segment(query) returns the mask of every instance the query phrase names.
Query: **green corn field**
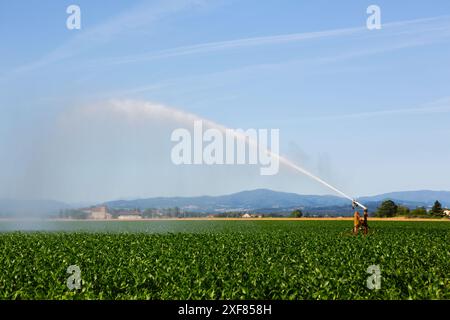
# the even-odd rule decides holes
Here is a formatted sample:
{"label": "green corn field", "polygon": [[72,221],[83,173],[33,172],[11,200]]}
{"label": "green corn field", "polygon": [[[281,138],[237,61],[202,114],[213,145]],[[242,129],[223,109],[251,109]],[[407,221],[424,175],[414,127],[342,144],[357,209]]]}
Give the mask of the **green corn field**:
{"label": "green corn field", "polygon": [[[0,223],[0,299],[287,299],[450,299],[450,222],[371,222],[369,236],[351,235],[351,221],[143,221],[139,222],[61,222],[35,230],[17,232]],[[66,271],[71,264],[80,268],[81,286],[77,289],[68,289],[68,279],[72,275]],[[367,284],[370,275],[367,271],[372,264],[379,267],[380,288],[370,289]]]}

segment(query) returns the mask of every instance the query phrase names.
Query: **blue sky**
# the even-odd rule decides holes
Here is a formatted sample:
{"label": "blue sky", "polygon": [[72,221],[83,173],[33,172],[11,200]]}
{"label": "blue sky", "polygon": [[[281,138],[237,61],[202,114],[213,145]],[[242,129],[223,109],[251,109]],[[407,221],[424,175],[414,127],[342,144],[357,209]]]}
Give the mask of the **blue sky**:
{"label": "blue sky", "polygon": [[[366,195],[399,190],[433,189],[450,191],[448,163],[450,159],[450,4],[446,1],[213,1],[191,0],[147,1],[20,1],[0,3],[0,148],[0,197],[23,198],[49,198],[67,201],[98,201],[124,197],[220,194],[261,187],[293,192],[327,194],[332,192],[305,177],[282,171],[278,177],[259,177],[253,168],[207,168],[175,167],[168,157],[170,146],[170,128],[178,125],[155,120],[139,125],[114,116],[95,115],[95,119],[79,115],[86,106],[108,104],[110,100],[151,102],[168,106],[206,118],[233,128],[280,128],[281,153],[351,195]],[[366,9],[371,3],[381,7],[382,30],[366,30]],[[66,7],[75,3],[81,7],[82,30],[66,29]]]}

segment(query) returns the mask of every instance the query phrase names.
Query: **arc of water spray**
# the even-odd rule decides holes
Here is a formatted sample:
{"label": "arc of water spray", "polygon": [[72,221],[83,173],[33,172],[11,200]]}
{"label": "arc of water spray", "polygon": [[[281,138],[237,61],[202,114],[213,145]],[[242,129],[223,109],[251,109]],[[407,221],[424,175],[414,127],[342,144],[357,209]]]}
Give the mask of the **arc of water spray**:
{"label": "arc of water spray", "polygon": [[[295,164],[288,159],[276,153],[275,153],[268,149],[263,150],[271,156],[276,157],[279,161],[279,162],[315,180],[325,186],[344,197],[355,203],[364,209],[368,209],[366,207],[342,191],[333,186],[322,179],[316,176],[305,169]],[[256,145],[256,141],[249,139],[246,140],[249,144]],[[234,134],[239,138],[246,138],[246,136],[243,137],[238,134]]]}
{"label": "arc of water spray", "polygon": [[[223,125],[214,122],[191,113],[186,112],[159,104],[155,104],[147,102],[131,101],[115,101],[117,100],[111,102],[110,106],[116,111],[124,112],[128,115],[141,119],[143,115],[152,118],[158,117],[170,119],[183,122],[191,125],[195,121],[201,121],[208,126],[219,130],[224,134],[228,128]],[[338,194],[348,199],[364,209],[366,209],[366,207],[342,191],[320,178],[286,158],[266,148],[264,151],[269,155],[278,159],[280,163],[309,177],[337,193]],[[249,146],[258,147],[258,143],[244,134],[237,132],[233,130],[233,135],[238,139],[244,140]]]}

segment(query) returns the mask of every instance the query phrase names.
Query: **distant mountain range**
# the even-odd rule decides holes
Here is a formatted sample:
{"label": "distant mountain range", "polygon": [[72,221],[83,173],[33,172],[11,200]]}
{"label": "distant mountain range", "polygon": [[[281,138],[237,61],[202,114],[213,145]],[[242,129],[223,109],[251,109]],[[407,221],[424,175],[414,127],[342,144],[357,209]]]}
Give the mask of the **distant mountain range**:
{"label": "distant mountain range", "polygon": [[379,195],[367,197],[362,197],[359,199],[363,202],[374,201],[383,201],[387,199],[397,200],[397,202],[408,203],[414,204],[418,203],[422,205],[429,206],[433,205],[436,200],[440,201],[444,206],[450,206],[450,191],[440,191],[422,190],[417,191],[409,191],[395,192],[387,193]]}
{"label": "distant mountain range", "polygon": [[[227,195],[217,196],[182,197],[161,197],[131,200],[116,200],[102,203],[110,208],[123,209],[171,208],[178,207],[184,211],[209,213],[213,214],[222,212],[239,211],[288,214],[292,209],[301,208],[305,213],[324,215],[343,215],[352,214],[349,200],[340,197],[329,195],[302,195],[294,193],[279,192],[266,189],[257,189],[249,191],[244,191]],[[422,190],[420,191],[409,191],[395,192],[361,198],[357,199],[364,204],[373,212],[383,200],[390,199],[399,204],[414,208],[418,206],[429,207],[438,199],[444,207],[450,207],[450,191],[438,191]],[[26,201],[14,200],[0,200],[0,216],[18,215],[23,216],[43,216],[56,215],[60,209],[72,208],[75,206],[56,201],[42,200],[30,200]]]}
{"label": "distant mountain range", "polygon": [[[245,191],[223,196],[179,197],[163,197],[143,199],[111,201],[104,204],[111,208],[126,209],[166,208],[175,207],[188,211],[216,213],[234,211],[243,211],[267,213],[286,213],[296,208],[301,208],[306,212],[331,215],[340,214],[351,214],[351,209],[349,200],[344,198],[330,195],[302,195],[293,193],[279,192],[266,189],[258,189],[250,191]],[[359,198],[358,200],[367,206],[372,213],[379,206],[382,201],[390,199],[399,204],[414,208],[418,206],[430,207],[437,199],[445,206],[450,206],[450,191],[433,191],[425,190],[423,191],[409,191],[388,193],[379,195]]]}
{"label": "distant mountain range", "polygon": [[265,208],[269,208],[273,211],[288,207],[315,207],[348,204],[348,200],[340,197],[327,195],[323,196],[313,195],[303,195],[292,193],[279,192],[265,189],[258,189],[256,190],[240,192],[228,195],[218,196],[182,197],[153,198],[133,200],[123,200],[106,202],[105,205],[114,208],[136,208],[140,209],[153,208],[163,208],[178,207],[181,209],[200,212],[250,211]]}

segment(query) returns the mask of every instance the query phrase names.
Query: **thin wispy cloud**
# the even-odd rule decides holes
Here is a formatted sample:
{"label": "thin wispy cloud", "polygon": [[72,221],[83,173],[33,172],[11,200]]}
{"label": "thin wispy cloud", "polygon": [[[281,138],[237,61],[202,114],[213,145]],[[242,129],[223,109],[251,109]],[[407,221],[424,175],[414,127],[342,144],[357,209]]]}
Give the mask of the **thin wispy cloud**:
{"label": "thin wispy cloud", "polygon": [[260,72],[275,72],[280,69],[287,68],[292,68],[302,66],[312,67],[320,65],[325,65],[347,60],[355,59],[367,56],[382,54],[411,48],[429,45],[450,37],[450,28],[434,36],[429,36],[423,37],[417,36],[411,40],[406,38],[399,42],[390,43],[386,45],[378,46],[371,46],[353,51],[338,54],[335,52],[329,52],[325,55],[318,55],[312,58],[291,59],[273,63],[261,63],[255,64],[197,75],[192,75],[168,79],[163,81],[120,90],[98,93],[94,96],[107,97],[119,97],[158,91],[177,86],[184,83],[200,82],[207,81],[203,86],[209,87],[218,85],[212,84],[211,79],[216,79],[226,77],[238,77],[244,74]]}
{"label": "thin wispy cloud", "polygon": [[[36,61],[17,67],[11,74],[19,74],[41,68],[73,57],[94,47],[104,45],[120,35],[125,35],[130,32],[141,29],[168,15],[173,14],[193,6],[201,6],[206,2],[202,0],[169,0],[150,5],[146,3],[132,8],[126,12],[107,21],[97,26],[84,31],[56,49]],[[154,52],[94,60],[86,63],[93,66],[106,65],[117,65],[149,61],[159,59],[170,58],[215,52],[226,50],[240,49],[261,46],[272,46],[305,41],[356,35],[364,35],[369,32],[365,26],[311,32],[275,35],[211,42],[178,47]],[[423,32],[435,38],[446,31],[450,30],[450,16],[433,17],[393,22],[383,24],[383,30],[395,30],[397,35],[415,34]]]}
{"label": "thin wispy cloud", "polygon": [[167,58],[211,52],[230,49],[234,49],[266,45],[273,45],[322,38],[349,35],[363,30],[363,28],[350,28],[346,29],[341,29],[315,32],[281,35],[274,36],[258,37],[206,43],[188,46],[184,46],[160,51],[159,52],[108,59],[103,60],[104,63],[109,64],[118,64],[139,62],[163,58]]}
{"label": "thin wispy cloud", "polygon": [[131,33],[144,28],[169,15],[174,14],[194,6],[200,6],[207,2],[204,0],[166,0],[149,3],[145,2],[133,7],[127,11],[104,22],[94,27],[84,28],[74,37],[36,61],[18,67],[11,73],[18,74],[35,70],[64,60],[78,55],[93,48],[109,43],[118,37]]}
{"label": "thin wispy cloud", "polygon": [[[445,113],[450,113],[450,97],[446,97],[417,107],[411,108],[400,108],[392,109],[378,110],[356,113],[351,113],[336,115],[331,115],[315,117],[308,117],[307,120],[331,120],[354,119],[362,119],[378,117],[382,117],[398,115],[406,116],[429,115]],[[304,121],[307,118],[303,118]]]}
{"label": "thin wispy cloud", "polygon": [[[339,37],[361,34],[368,31],[364,25],[360,27],[346,28],[322,31],[301,33],[286,34],[271,36],[265,36],[230,40],[204,43],[193,45],[185,46],[164,50],[158,52],[132,55],[101,60],[94,63],[113,64],[119,64],[134,63],[158,59],[200,54],[218,51],[260,46],[274,45],[298,42],[310,40]],[[450,29],[450,16],[441,16],[435,17],[401,21],[383,24],[383,29],[386,30],[400,28],[399,33],[415,33],[418,31],[411,29],[420,25],[424,30],[431,33]],[[437,27],[432,25],[430,28],[429,24],[446,22],[446,25]]]}

